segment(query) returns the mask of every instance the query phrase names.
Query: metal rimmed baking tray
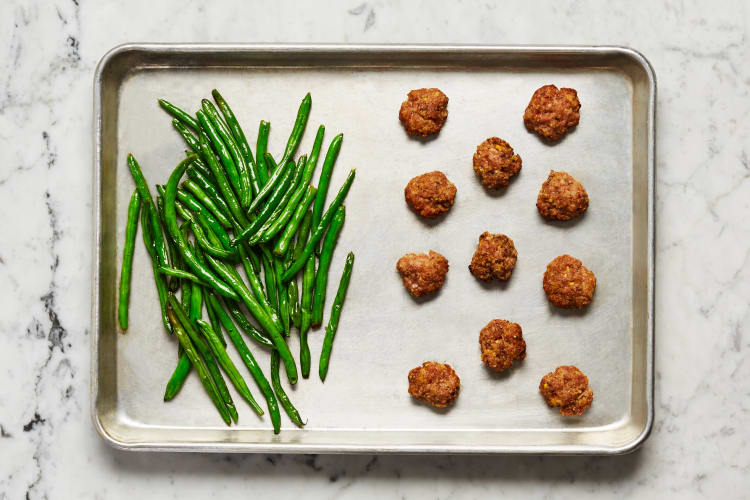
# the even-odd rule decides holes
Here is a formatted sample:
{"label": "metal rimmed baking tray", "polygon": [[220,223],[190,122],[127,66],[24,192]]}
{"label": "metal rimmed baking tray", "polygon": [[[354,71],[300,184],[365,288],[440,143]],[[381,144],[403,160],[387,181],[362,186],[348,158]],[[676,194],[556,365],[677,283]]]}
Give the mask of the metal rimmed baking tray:
{"label": "metal rimmed baking tray", "polygon": [[[377,45],[249,45],[143,44],[116,47],[98,65],[94,85],[95,142],[92,307],[92,416],[97,431],[109,444],[123,449],[225,452],[525,453],[616,454],[633,450],[648,437],[653,421],[654,153],[655,75],[645,58],[631,49],[612,47],[421,46]],[[340,274],[346,250],[355,250],[357,261],[326,384],[313,376],[288,392],[309,423],[303,431],[286,422],[280,435],[272,435],[270,424],[242,408],[238,426],[224,427],[194,376],[173,402],[162,403],[163,388],[176,360],[176,347],[161,327],[148,259],[139,241],[135,254],[130,330],[122,335],[116,325],[116,292],[128,198],[133,187],[125,161],[127,152],[135,153],[151,183],[164,182],[185,147],[155,100],[161,96],[181,105],[195,107],[217,87],[233,106],[248,135],[253,137],[260,118],[272,122],[270,151],[282,148],[300,99],[308,90],[313,96],[313,111],[300,151],[309,151],[317,123],[327,126],[326,144],[339,130],[346,135],[332,185],[339,185],[350,168],[358,168],[358,178],[349,196],[347,221],[334,258],[332,275]],[[533,90],[547,82],[577,89],[582,104],[580,125],[557,145],[547,145],[525,130],[521,117]],[[573,254],[598,275],[595,301],[582,313],[564,313],[549,306],[540,285],[546,263],[561,253]],[[585,185],[592,200],[587,214],[578,221],[561,224],[544,223],[534,208],[537,191],[551,169],[568,171]],[[542,375],[562,364],[575,364],[589,376],[595,403],[582,418],[565,418],[545,405],[536,388]],[[449,118],[437,140],[409,140],[397,120],[398,107],[410,88],[439,87],[450,97]],[[503,376],[493,376],[481,364],[477,339],[479,330],[493,317],[521,323],[528,346],[527,359]],[[428,359],[450,362],[463,380],[460,397],[449,411],[433,411],[408,397],[406,375],[409,369]],[[487,194],[474,177],[470,161],[476,145],[492,135],[506,139],[524,159],[521,173],[503,193]],[[459,188],[455,206],[441,222],[425,224],[404,206],[403,187],[412,176],[441,169]],[[503,232],[514,239],[520,258],[510,281],[502,286],[482,286],[466,271],[480,232]],[[404,252],[430,250],[442,252],[452,264],[445,286],[432,300],[414,301],[406,294],[393,267]],[[322,334],[311,333],[312,359],[317,360]],[[255,355],[265,364],[269,356],[258,348]],[[329,297],[338,279],[331,278]]]}

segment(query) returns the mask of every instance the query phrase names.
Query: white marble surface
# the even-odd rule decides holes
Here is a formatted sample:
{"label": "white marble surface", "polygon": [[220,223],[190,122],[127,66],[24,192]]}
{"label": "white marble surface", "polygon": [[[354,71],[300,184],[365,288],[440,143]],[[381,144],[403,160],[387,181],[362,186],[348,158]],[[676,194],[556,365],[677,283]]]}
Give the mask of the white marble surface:
{"label": "white marble surface", "polygon": [[[0,5],[0,214],[0,281],[4,293],[0,305],[0,498],[175,498],[252,496],[342,498],[382,497],[475,498],[479,496],[589,498],[619,497],[746,498],[750,484],[748,356],[750,349],[750,96],[750,7],[746,1],[530,2],[526,0],[502,2],[328,2],[326,8],[307,2],[266,1],[248,8],[245,2],[130,1],[126,2],[63,0],[53,2],[5,0]],[[656,422],[652,435],[640,451],[624,457],[602,458],[508,457],[234,456],[125,453],[108,448],[93,431],[89,416],[89,344],[92,124],[92,74],[99,57],[115,44],[140,41],[453,42],[629,45],[643,52],[654,65],[659,84],[657,177]]]}

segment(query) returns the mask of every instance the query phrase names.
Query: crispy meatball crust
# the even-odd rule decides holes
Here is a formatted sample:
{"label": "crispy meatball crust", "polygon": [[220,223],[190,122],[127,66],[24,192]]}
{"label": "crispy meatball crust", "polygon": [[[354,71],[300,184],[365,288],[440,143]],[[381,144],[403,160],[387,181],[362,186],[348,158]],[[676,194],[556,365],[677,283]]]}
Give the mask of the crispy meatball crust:
{"label": "crispy meatball crust", "polygon": [[402,278],[404,286],[414,297],[418,297],[435,292],[442,286],[449,268],[448,260],[442,255],[430,249],[429,254],[423,254],[408,253],[399,259],[396,267]]}
{"label": "crispy meatball crust", "polygon": [[479,237],[477,249],[474,254],[469,268],[470,272],[477,278],[488,282],[494,279],[504,281],[510,278],[517,259],[517,252],[514,246],[513,240],[503,234],[496,234],[485,232]]}
{"label": "crispy meatball crust", "polygon": [[554,85],[545,85],[535,91],[524,113],[524,123],[527,129],[536,133],[542,138],[548,141],[557,141],[565,135],[570,127],[576,126],[579,122],[581,105],[578,98],[576,90],[571,88],[563,88],[559,89]]}
{"label": "crispy meatball crust", "polygon": [[408,135],[425,137],[438,134],[446,121],[448,114],[448,97],[440,90],[436,88],[423,88],[410,91],[407,100],[402,103],[399,114],[399,118]]}
{"label": "crispy meatball crust", "polygon": [[404,193],[406,201],[415,212],[424,217],[429,218],[435,218],[444,214],[449,211],[453,204],[457,190],[455,185],[449,181],[445,175],[439,171],[435,171],[420,175],[411,179],[405,188]]}
{"label": "crispy meatball crust", "polygon": [[593,403],[593,392],[589,385],[588,379],[576,366],[558,366],[556,370],[545,375],[540,382],[539,389],[547,404],[551,407],[560,407],[560,413],[565,416],[581,416]]}
{"label": "crispy meatball crust", "polygon": [[512,177],[518,174],[522,166],[522,160],[520,156],[514,153],[513,148],[504,140],[497,137],[490,137],[480,144],[477,148],[473,158],[473,168],[481,183],[488,189],[497,189],[508,186]]}
{"label": "crispy meatball crust", "polygon": [[550,220],[565,221],[581,215],[588,209],[589,199],[585,188],[567,172],[557,172],[552,169],[547,179],[543,184],[538,195],[536,206],[541,216]]}
{"label": "crispy meatball crust", "polygon": [[574,309],[580,309],[589,304],[592,300],[596,285],[596,278],[593,272],[583,266],[581,261],[569,255],[565,254],[557,257],[548,264],[543,279],[543,288],[550,302],[559,307]]}
{"label": "crispy meatball crust", "polygon": [[502,319],[493,319],[480,331],[479,342],[481,350],[481,358],[484,364],[496,372],[500,372],[511,367],[515,360],[523,360],[526,355],[526,346],[520,325]]}
{"label": "crispy meatball crust", "polygon": [[460,386],[460,380],[458,376],[451,366],[447,364],[428,361],[410,371],[408,375],[409,386],[408,391],[410,395],[435,407],[439,408],[443,408],[453,403],[459,394]]}

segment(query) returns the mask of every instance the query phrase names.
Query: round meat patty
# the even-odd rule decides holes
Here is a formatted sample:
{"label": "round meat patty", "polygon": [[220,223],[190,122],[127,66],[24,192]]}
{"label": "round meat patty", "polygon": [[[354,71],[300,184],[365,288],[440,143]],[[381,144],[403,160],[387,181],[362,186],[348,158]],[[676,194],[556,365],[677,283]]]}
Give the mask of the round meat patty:
{"label": "round meat patty", "polygon": [[404,286],[414,297],[418,297],[435,292],[442,287],[449,268],[448,260],[442,255],[430,249],[429,254],[423,254],[408,253],[399,259],[396,267],[401,276]]}
{"label": "round meat patty", "polygon": [[435,171],[420,175],[411,179],[405,188],[404,193],[406,202],[410,205],[412,209],[420,215],[427,218],[436,218],[448,212],[453,204],[457,190],[455,185],[449,181],[445,175],[439,171]]}
{"label": "round meat patty", "polygon": [[511,367],[515,360],[523,360],[526,355],[526,346],[520,325],[502,319],[492,319],[480,332],[479,340],[482,362],[496,372],[500,372]]}
{"label": "round meat patty", "polygon": [[402,103],[399,114],[399,118],[408,135],[425,137],[438,134],[446,121],[448,114],[448,97],[440,90],[436,88],[423,88],[410,91],[407,100]]}
{"label": "round meat patty", "polygon": [[536,206],[540,214],[545,218],[551,220],[565,221],[582,215],[588,209],[589,199],[586,190],[579,182],[566,172],[557,172],[552,169],[547,179],[543,184],[538,195]]}
{"label": "round meat patty", "polygon": [[539,389],[549,407],[560,407],[560,413],[565,416],[581,416],[593,403],[593,392],[589,385],[588,379],[576,366],[558,366],[556,370],[545,375],[540,382]]}
{"label": "round meat patty", "polygon": [[425,402],[437,408],[443,408],[453,403],[459,394],[460,386],[460,380],[458,376],[451,366],[447,364],[428,361],[410,371],[408,375],[409,386],[408,391],[410,395],[417,399]]}
{"label": "round meat patty", "polygon": [[479,237],[477,249],[474,254],[469,268],[470,272],[477,278],[488,282],[494,279],[504,281],[510,278],[517,259],[517,252],[514,246],[513,240],[503,234],[496,234],[485,232]]}
{"label": "round meat patty", "polygon": [[583,266],[581,261],[569,255],[565,254],[557,257],[548,264],[543,279],[543,288],[550,302],[559,307],[574,309],[580,309],[589,304],[592,300],[596,285],[596,278],[593,272]]}
{"label": "round meat patty", "polygon": [[576,90],[569,88],[563,88],[559,89],[554,85],[545,85],[535,91],[524,113],[524,123],[527,129],[534,132],[543,139],[549,141],[557,141],[565,135],[570,127],[576,126],[579,122],[581,105]]}
{"label": "round meat patty", "polygon": [[473,169],[483,185],[488,189],[497,189],[508,186],[512,177],[518,174],[522,167],[522,160],[520,156],[514,153],[513,148],[504,140],[497,137],[490,137],[480,144],[477,148],[473,158]]}

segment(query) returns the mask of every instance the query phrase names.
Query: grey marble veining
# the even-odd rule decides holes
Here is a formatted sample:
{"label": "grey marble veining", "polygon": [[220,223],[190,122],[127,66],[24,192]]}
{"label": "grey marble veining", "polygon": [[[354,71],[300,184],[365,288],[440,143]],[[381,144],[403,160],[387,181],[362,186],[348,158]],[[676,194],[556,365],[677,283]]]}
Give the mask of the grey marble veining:
{"label": "grey marble veining", "polygon": [[[245,2],[112,2],[7,0],[0,5],[0,159],[0,279],[4,292],[0,308],[0,375],[0,498],[166,498],[251,496],[342,498],[388,497],[419,498],[533,497],[592,498],[615,497],[744,498],[750,485],[748,354],[750,343],[750,139],[750,6],[743,0],[716,2],[540,2],[329,2],[325,5],[269,0],[249,7]],[[656,423],[651,437],[640,451],[624,457],[562,457],[232,456],[122,453],[109,448],[94,434],[89,415],[89,344],[92,124],[92,72],[98,60],[111,46],[132,41],[399,42],[622,44],[641,50],[654,65],[658,80],[656,359]]]}

